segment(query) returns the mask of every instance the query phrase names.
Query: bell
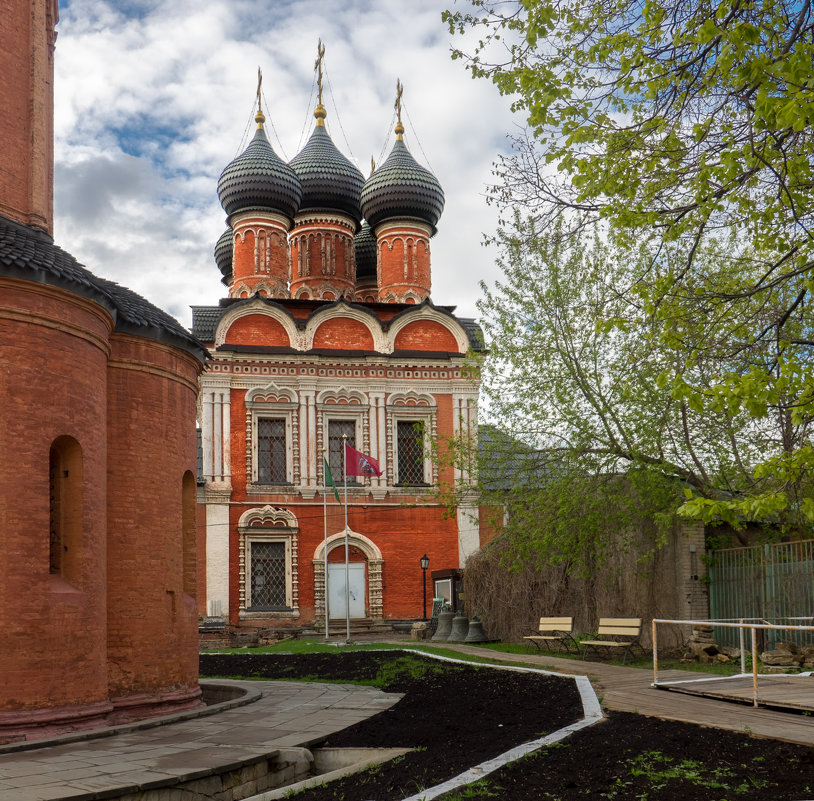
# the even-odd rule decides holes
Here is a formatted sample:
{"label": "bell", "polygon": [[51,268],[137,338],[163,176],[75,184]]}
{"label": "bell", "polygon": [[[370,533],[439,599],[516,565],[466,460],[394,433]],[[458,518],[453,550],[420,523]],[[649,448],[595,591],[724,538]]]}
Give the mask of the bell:
{"label": "bell", "polygon": [[474,616],[470,622],[467,635],[464,642],[468,643],[487,642],[488,640],[484,632],[482,623],[478,617]]}
{"label": "bell", "polygon": [[447,607],[442,610],[438,616],[437,626],[435,634],[432,636],[431,641],[446,641],[450,633],[452,625],[452,621],[454,617],[454,613]]}
{"label": "bell", "polygon": [[448,642],[463,642],[466,638],[468,633],[469,623],[468,619],[463,614],[458,614],[453,619],[450,633],[447,639]]}

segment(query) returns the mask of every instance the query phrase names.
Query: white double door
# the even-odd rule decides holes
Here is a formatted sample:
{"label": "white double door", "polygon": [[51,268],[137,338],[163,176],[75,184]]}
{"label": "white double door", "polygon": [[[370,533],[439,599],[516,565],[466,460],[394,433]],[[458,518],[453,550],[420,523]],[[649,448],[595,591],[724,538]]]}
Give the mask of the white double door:
{"label": "white double door", "polygon": [[[328,610],[330,619],[346,618],[346,572],[344,563],[328,563]],[[365,617],[365,562],[361,563],[349,563],[348,568],[348,593],[350,608],[350,619]]]}

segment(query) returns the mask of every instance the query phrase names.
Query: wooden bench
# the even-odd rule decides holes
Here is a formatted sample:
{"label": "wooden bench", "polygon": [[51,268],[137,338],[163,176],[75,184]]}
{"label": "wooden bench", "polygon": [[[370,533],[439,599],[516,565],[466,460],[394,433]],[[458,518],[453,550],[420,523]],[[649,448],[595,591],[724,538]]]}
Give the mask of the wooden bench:
{"label": "wooden bench", "polygon": [[596,640],[582,640],[579,644],[583,651],[582,659],[586,659],[589,652],[596,652],[597,656],[601,655],[608,657],[613,653],[623,652],[623,665],[635,645],[644,655],[644,650],[639,641],[641,633],[641,618],[600,618]]}
{"label": "wooden bench", "polygon": [[544,644],[550,652],[552,643],[558,644],[560,648],[570,652],[573,645],[574,653],[579,653],[578,644],[572,635],[573,627],[573,617],[540,617],[538,629],[538,634],[526,636],[522,639],[532,641],[539,651]]}

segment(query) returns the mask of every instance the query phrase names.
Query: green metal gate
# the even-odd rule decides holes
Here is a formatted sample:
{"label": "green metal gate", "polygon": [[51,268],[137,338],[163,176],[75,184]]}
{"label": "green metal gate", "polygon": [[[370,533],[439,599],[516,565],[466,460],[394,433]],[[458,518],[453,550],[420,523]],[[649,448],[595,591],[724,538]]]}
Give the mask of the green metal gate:
{"label": "green metal gate", "polygon": [[[814,539],[794,542],[725,549],[712,552],[709,566],[711,618],[719,620],[746,618],[761,619],[771,622],[788,622],[783,619],[814,616]],[[799,646],[811,641],[811,632],[768,632],[766,646],[771,647],[778,640],[795,641]],[[738,632],[734,629],[720,628],[715,631],[716,640],[721,644],[737,646]]]}

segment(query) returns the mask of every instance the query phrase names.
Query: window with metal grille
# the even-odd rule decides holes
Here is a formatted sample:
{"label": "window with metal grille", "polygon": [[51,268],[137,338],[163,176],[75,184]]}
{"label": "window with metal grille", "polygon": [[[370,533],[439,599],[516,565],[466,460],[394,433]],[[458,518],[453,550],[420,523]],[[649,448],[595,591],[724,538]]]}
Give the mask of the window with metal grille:
{"label": "window with metal grille", "polygon": [[287,609],[286,596],[285,544],[281,542],[264,542],[256,541],[251,543],[250,549],[250,584],[251,590],[250,600],[251,604],[250,609],[269,610]]}
{"label": "window with metal grille", "polygon": [[[351,420],[330,420],[328,425],[329,463],[334,480],[338,483],[344,480],[344,441],[355,449],[355,422]],[[349,476],[349,483],[356,482],[356,476]],[[343,435],[347,435],[347,440],[343,440]]]}
{"label": "window with metal grille", "polygon": [[422,429],[420,423],[409,421],[397,421],[398,472],[398,479],[397,483],[407,485],[422,485],[426,483],[424,477],[424,459]]}
{"label": "window with metal grille", "polygon": [[258,420],[257,441],[257,482],[261,484],[286,484],[286,452],[285,419],[268,419],[262,418]]}

